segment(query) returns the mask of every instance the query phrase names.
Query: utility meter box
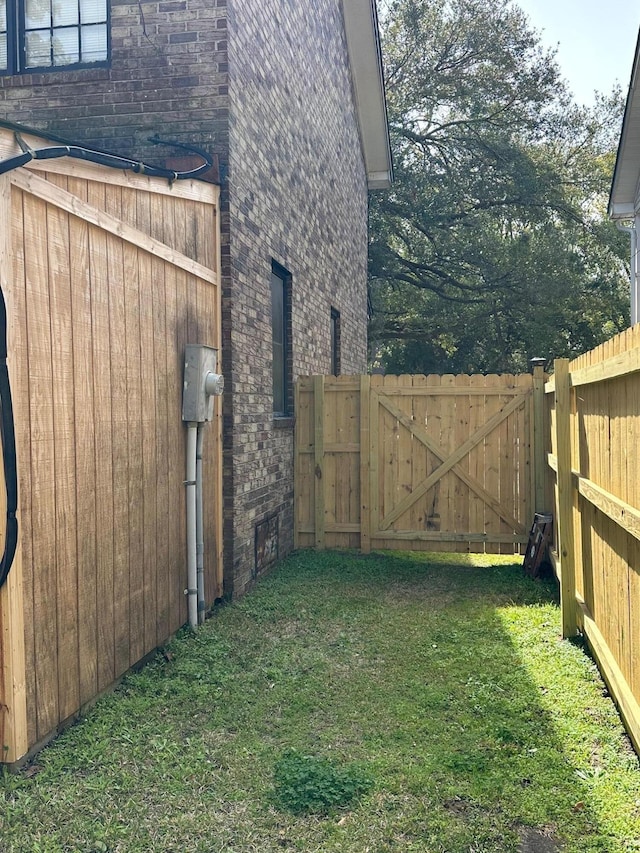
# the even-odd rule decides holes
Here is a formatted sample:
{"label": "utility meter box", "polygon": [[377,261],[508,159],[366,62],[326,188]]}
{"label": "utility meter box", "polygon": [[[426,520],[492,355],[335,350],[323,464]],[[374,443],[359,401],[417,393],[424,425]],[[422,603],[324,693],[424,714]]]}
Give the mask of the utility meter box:
{"label": "utility meter box", "polygon": [[[217,388],[213,394],[220,394],[222,390],[222,378],[217,373],[217,350],[208,346],[188,343],[185,347],[185,357],[182,416],[183,421],[200,423],[213,420],[214,402],[211,389],[213,385]],[[211,382],[214,377],[218,382]]]}

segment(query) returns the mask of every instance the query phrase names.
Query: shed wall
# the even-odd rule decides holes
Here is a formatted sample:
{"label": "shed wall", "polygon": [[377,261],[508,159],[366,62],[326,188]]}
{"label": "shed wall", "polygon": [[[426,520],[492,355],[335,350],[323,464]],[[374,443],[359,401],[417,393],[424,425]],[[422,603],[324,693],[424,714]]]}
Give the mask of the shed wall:
{"label": "shed wall", "polygon": [[[192,341],[220,348],[220,326],[216,188],[194,182],[170,190],[165,182],[123,176],[112,170],[48,164],[47,171],[21,169],[11,173],[12,275],[4,293],[9,307],[9,349],[15,409],[20,506],[20,541],[23,573],[25,669],[28,748],[38,744],[186,622],[186,569],[184,473],[184,428],[181,418],[184,344]],[[207,427],[205,442],[205,592],[209,604],[222,594],[221,543],[221,418],[219,403],[215,423]]]}

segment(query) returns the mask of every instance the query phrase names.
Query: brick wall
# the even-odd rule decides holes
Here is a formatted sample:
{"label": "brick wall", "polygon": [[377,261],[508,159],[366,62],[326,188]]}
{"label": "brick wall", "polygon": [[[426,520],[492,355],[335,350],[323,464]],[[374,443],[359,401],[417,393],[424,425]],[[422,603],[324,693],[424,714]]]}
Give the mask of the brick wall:
{"label": "brick wall", "polygon": [[192,0],[132,3],[111,0],[112,50],[111,67],[0,78],[0,117],[60,134],[70,140],[157,163],[173,152],[148,145],[151,135],[199,145],[219,154],[223,175],[229,170],[222,192],[223,366],[228,390],[224,400],[225,454],[225,583],[228,594],[240,595],[255,578],[254,536],[256,523],[277,514],[281,557],[293,544],[293,426],[272,419],[270,274],[273,260],[292,273],[292,374],[330,372],[330,308],[340,311],[341,367],[343,373],[361,373],[366,365],[366,184],[346,56],[340,0],[228,0]]}
{"label": "brick wall", "polygon": [[330,372],[330,322],[332,306],[341,312],[341,366],[344,373],[363,372],[366,364],[366,232],[367,192],[348,68],[339,0],[273,2],[242,0],[229,7],[230,117],[229,206],[231,238],[226,299],[232,303],[223,328],[227,369],[234,392],[228,418],[226,531],[228,588],[240,594],[253,579],[255,524],[274,512],[280,515],[280,554],[290,551],[293,543],[293,427],[275,422],[272,415],[270,329],[270,276],[272,259],[292,275],[293,375]]}
{"label": "brick wall", "polygon": [[173,0],[133,3],[111,0],[112,59],[110,67],[0,77],[0,117],[50,131],[84,144],[158,163],[170,152],[148,144],[147,138],[158,133],[161,137],[183,142],[193,142],[222,153],[226,150],[228,122],[227,19],[226,0]]}

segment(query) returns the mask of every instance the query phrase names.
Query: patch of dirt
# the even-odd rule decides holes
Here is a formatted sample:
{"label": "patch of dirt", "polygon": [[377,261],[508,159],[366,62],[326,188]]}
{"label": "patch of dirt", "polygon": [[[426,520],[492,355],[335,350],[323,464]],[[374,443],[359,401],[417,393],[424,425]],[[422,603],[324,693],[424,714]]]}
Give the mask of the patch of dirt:
{"label": "patch of dirt", "polygon": [[473,804],[469,801],[459,796],[455,796],[443,804],[445,809],[449,812],[456,815],[462,815],[466,813],[471,809]]}
{"label": "patch of dirt", "polygon": [[559,844],[548,829],[538,829],[530,827],[521,827],[519,831],[519,840],[518,853],[558,853],[561,849]]}

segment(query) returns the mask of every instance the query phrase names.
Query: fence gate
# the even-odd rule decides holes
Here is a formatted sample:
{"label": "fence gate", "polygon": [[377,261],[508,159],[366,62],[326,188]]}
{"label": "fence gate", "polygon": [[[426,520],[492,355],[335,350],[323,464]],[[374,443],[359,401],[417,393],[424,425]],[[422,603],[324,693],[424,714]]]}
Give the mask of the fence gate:
{"label": "fence gate", "polygon": [[300,377],[297,388],[296,526],[298,547],[338,548],[479,551],[513,553],[526,543],[534,506],[532,450],[533,440],[533,382],[530,374],[518,375]]}

